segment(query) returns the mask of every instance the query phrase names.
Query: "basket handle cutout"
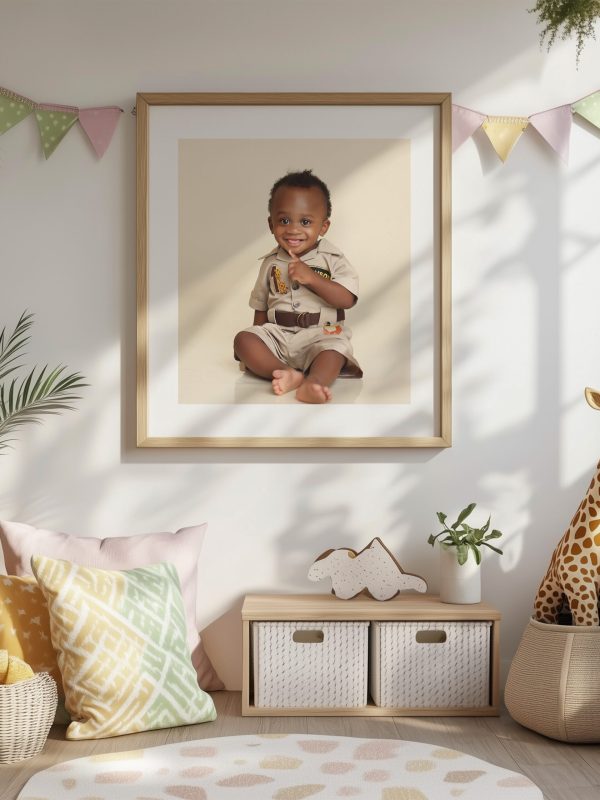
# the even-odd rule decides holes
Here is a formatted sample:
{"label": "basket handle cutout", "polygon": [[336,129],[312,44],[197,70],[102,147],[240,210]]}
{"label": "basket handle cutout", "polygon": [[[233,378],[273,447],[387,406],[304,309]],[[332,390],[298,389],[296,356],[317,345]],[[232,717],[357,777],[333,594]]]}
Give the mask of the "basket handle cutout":
{"label": "basket handle cutout", "polygon": [[421,630],[416,632],[416,642],[418,643],[437,644],[446,642],[447,638],[446,632],[442,630]]}
{"label": "basket handle cutout", "polygon": [[322,643],[324,640],[324,632],[321,630],[295,630],[292,636],[293,641],[297,643]]}

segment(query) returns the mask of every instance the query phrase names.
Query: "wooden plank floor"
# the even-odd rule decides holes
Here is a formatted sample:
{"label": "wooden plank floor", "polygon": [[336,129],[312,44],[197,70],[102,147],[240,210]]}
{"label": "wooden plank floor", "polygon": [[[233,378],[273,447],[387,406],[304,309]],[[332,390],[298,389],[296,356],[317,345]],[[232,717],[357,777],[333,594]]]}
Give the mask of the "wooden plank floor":
{"label": "wooden plank floor", "polygon": [[213,694],[218,714],[216,722],[200,725],[188,726],[107,739],[82,742],[67,742],[64,738],[65,727],[53,727],[43,752],[38,757],[13,765],[0,765],[0,800],[14,800],[31,775],[58,762],[94,754],[135,749],[168,743],[224,736],[258,733],[310,733],[368,738],[399,738],[430,743],[460,750],[505,768],[523,773],[532,779],[543,791],[545,800],[600,800],[600,745],[568,745],[545,738],[516,724],[504,710],[500,717],[469,717],[444,718],[406,717],[399,718],[357,717],[241,717],[241,696],[239,692],[218,692]]}

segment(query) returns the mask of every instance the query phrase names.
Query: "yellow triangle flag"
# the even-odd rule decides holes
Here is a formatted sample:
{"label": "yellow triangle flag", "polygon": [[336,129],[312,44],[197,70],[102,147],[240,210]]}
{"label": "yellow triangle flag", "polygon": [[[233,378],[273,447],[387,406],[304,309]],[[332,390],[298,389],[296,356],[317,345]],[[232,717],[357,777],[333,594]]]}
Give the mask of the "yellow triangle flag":
{"label": "yellow triangle flag", "polygon": [[526,129],[530,121],[525,117],[514,117],[488,116],[481,125],[501,160],[505,162],[516,143],[525,129]]}

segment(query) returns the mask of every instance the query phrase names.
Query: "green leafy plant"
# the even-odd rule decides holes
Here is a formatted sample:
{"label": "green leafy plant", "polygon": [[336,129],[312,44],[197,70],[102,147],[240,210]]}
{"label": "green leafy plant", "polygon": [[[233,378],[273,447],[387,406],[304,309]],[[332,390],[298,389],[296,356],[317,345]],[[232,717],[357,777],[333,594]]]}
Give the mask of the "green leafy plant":
{"label": "green leafy plant", "polygon": [[472,552],[477,564],[481,564],[481,547],[485,546],[502,555],[503,551],[489,543],[492,539],[498,539],[503,535],[499,530],[493,529],[489,532],[491,518],[490,516],[483,527],[479,528],[472,527],[465,521],[476,507],[476,503],[471,503],[460,512],[456,520],[452,525],[448,526],[447,521],[447,515],[441,512],[437,512],[437,517],[444,529],[436,534],[431,534],[428,538],[428,543],[433,546],[437,539],[443,547],[456,547],[458,562],[461,566],[466,563],[469,552]]}
{"label": "green leafy plant", "polygon": [[[81,397],[74,391],[88,385],[84,382],[84,377],[78,373],[65,374],[66,366],[59,366],[51,369],[46,365],[41,368],[36,366],[21,378],[15,377],[0,384],[0,453],[10,447],[16,433],[22,425],[30,423],[41,423],[41,416],[56,414],[75,408],[70,404]],[[23,312],[10,336],[4,327],[0,335],[0,381],[23,367],[22,360],[26,346],[30,339],[29,331],[33,323],[34,314]]]}
{"label": "green leafy plant", "polygon": [[586,39],[590,38],[595,39],[595,24],[600,18],[600,0],[537,0],[534,7],[527,10],[538,15],[538,23],[543,26],[540,36],[540,41],[542,45],[546,39],[548,50],[559,36],[563,40],[575,35],[577,44],[577,51],[576,60],[578,64]]}

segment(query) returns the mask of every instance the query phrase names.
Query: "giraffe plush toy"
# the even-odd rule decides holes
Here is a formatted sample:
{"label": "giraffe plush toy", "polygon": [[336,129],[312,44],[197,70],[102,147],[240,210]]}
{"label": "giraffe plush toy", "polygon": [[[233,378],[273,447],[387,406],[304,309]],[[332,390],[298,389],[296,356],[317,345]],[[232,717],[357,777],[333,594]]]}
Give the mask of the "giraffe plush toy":
{"label": "giraffe plush toy", "polygon": [[[574,625],[598,626],[600,621],[598,607],[600,596],[600,461],[586,493],[567,530],[555,549],[545,576],[538,590],[535,602],[535,617],[542,622],[555,623],[565,598],[570,608]],[[587,401],[594,408],[600,411],[600,392],[587,388],[585,394]]]}

